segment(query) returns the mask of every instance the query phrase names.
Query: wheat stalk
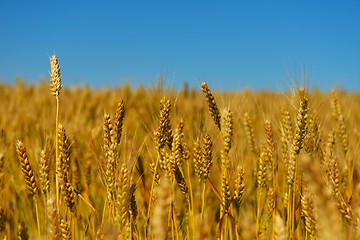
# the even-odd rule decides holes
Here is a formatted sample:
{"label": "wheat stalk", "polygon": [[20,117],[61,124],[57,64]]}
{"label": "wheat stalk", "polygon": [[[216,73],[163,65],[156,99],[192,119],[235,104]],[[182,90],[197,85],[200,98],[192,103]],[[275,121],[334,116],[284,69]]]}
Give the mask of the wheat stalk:
{"label": "wheat stalk", "polygon": [[307,132],[308,107],[308,101],[307,96],[303,95],[298,112],[297,119],[296,130],[292,144],[292,148],[290,153],[290,157],[288,163],[287,173],[288,189],[288,195],[289,199],[287,208],[288,212],[288,218],[287,222],[288,232],[290,236],[293,236],[295,228],[295,219],[294,215],[295,207],[295,182],[297,178],[297,174],[298,162],[297,160],[301,149],[302,149],[303,145]]}
{"label": "wheat stalk", "polygon": [[[59,155],[58,142],[58,135],[57,130],[58,132],[59,116],[59,98],[60,90],[62,89],[62,85],[60,67],[58,60],[55,54],[50,59],[50,90],[52,95],[55,96],[56,100],[56,106],[55,127],[55,132],[56,138],[55,142],[56,146],[55,145],[56,170],[59,169],[58,162]],[[60,207],[59,196],[59,178],[57,170],[56,172],[56,197],[57,209],[61,208]]]}

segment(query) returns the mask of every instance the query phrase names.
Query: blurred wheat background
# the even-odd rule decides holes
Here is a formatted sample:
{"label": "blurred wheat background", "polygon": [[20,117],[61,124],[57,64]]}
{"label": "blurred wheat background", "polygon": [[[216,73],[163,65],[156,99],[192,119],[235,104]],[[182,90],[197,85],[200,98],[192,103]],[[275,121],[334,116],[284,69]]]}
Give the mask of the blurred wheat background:
{"label": "blurred wheat background", "polygon": [[127,85],[110,90],[83,88],[69,88],[61,85],[61,74],[52,57],[50,81],[34,85],[17,82],[12,85],[0,84],[0,239],[250,239],[359,239],[360,189],[359,178],[360,110],[360,95],[339,90],[320,92],[302,87],[291,92],[278,93],[265,91],[213,92],[205,82],[195,90],[184,86],[180,91],[164,88],[160,77],[158,87],[134,89]]}

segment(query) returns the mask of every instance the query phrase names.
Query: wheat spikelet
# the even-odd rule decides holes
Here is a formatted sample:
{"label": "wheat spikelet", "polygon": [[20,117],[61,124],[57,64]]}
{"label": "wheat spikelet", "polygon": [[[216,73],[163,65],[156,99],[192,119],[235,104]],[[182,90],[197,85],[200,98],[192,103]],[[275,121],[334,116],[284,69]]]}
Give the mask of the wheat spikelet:
{"label": "wheat spikelet", "polygon": [[243,198],[243,195],[245,187],[245,181],[244,177],[245,173],[243,167],[241,166],[239,166],[237,170],[237,173],[235,181],[234,194],[234,199],[239,207],[241,203]]}
{"label": "wheat spikelet", "polygon": [[232,112],[228,109],[225,109],[222,115],[223,115],[222,121],[221,123],[222,127],[222,131],[223,145],[223,150],[226,152],[224,153],[228,153],[231,148],[233,137],[233,116]]}
{"label": "wheat spikelet", "polygon": [[34,198],[37,194],[37,186],[33,172],[29,161],[28,158],[25,146],[24,145],[21,141],[17,140],[15,144],[16,144],[17,151],[19,160],[20,160],[21,168],[25,178],[25,181],[29,192]]}
{"label": "wheat spikelet", "polygon": [[348,225],[351,224],[354,220],[353,215],[354,217],[354,214],[352,208],[350,204],[346,203],[343,197],[343,196],[340,195],[342,194],[338,194],[334,197],[336,197],[337,205],[340,212],[342,216],[345,221],[346,224],[344,225]]}
{"label": "wheat spikelet", "polygon": [[155,166],[157,165],[153,162],[151,163],[150,164],[150,169],[154,177],[155,174],[154,180],[156,185],[158,185],[160,181],[160,176]]}
{"label": "wheat spikelet", "polygon": [[65,129],[62,124],[58,124],[58,142],[59,154],[59,158],[57,161],[57,173],[59,176],[60,181],[62,181],[69,182],[70,178],[69,172],[70,166],[70,142],[66,133]]}
{"label": "wheat spikelet", "polygon": [[21,240],[26,240],[30,239],[28,231],[28,227],[26,225],[23,221],[21,221],[18,226],[18,239]]}
{"label": "wheat spikelet", "polygon": [[285,169],[288,169],[288,163],[290,156],[290,151],[292,143],[293,135],[293,131],[292,126],[290,113],[288,111],[282,110],[281,113],[282,116],[281,121],[281,141],[282,159],[285,165]]}
{"label": "wheat spikelet", "polygon": [[328,139],[326,143],[324,152],[323,157],[323,163],[327,177],[334,195],[338,195],[339,193],[339,181],[340,183],[339,171],[335,153],[334,152],[335,139],[335,135],[333,131],[331,131],[328,136]]}
{"label": "wheat spikelet", "polygon": [[199,140],[198,138],[194,144],[193,153],[194,157],[193,158],[194,169],[196,174],[199,179],[200,180],[201,180],[203,175],[202,170],[202,164],[203,160],[202,155],[202,151],[201,146],[199,142]]}
{"label": "wheat spikelet", "polygon": [[188,196],[188,188],[183,174],[179,167],[176,164],[175,169],[175,179],[182,193],[186,196]]}
{"label": "wheat spikelet", "polygon": [[46,149],[42,149],[40,155],[40,169],[39,171],[40,181],[43,193],[45,194],[49,193],[50,189],[50,162],[49,157],[46,151]]}
{"label": "wheat spikelet", "polygon": [[[182,168],[183,164],[182,144],[182,140],[181,139],[183,135],[182,131],[183,127],[183,123],[181,122],[180,122],[175,130],[172,147],[172,157],[174,161],[174,162],[178,167]],[[173,169],[175,170],[174,167]]]}
{"label": "wheat spikelet", "polygon": [[0,233],[1,233],[5,230],[5,226],[6,218],[7,218],[4,210],[1,206],[0,209]]}
{"label": "wheat spikelet", "polygon": [[313,197],[307,189],[304,189],[300,198],[301,202],[301,210],[303,217],[304,215],[305,223],[305,228],[308,236],[309,234],[311,240],[316,238],[315,229],[315,219],[314,206]]}
{"label": "wheat spikelet", "polygon": [[104,113],[103,120],[104,121],[103,128],[103,136],[105,155],[106,155],[108,151],[112,149],[113,147],[112,137],[113,127],[111,120],[111,118],[109,114]]}
{"label": "wheat spikelet", "polygon": [[168,176],[172,183],[172,181],[174,178],[175,171],[176,165],[177,165],[173,154],[169,154],[163,147],[159,152],[161,152],[161,157],[160,166],[163,165],[162,169],[165,171],[167,178]]}
{"label": "wheat spikelet", "polygon": [[318,150],[320,145],[321,139],[321,132],[319,124],[318,114],[316,113],[314,113],[312,118],[311,116],[308,121],[308,133],[305,139],[304,144],[304,150],[308,153],[316,153]]}
{"label": "wheat spikelet", "polygon": [[293,185],[295,180],[296,164],[296,156],[292,151],[290,154],[290,157],[288,161],[287,168],[287,181],[289,185]]}
{"label": "wheat spikelet", "polygon": [[176,163],[181,170],[183,166],[183,161],[187,161],[190,157],[190,154],[188,149],[185,143],[184,139],[184,135],[183,131],[184,123],[181,121],[178,125],[175,131],[174,137],[173,138],[172,151],[173,157]]}
{"label": "wheat spikelet", "polygon": [[136,188],[136,184],[132,184],[130,188],[129,194],[130,196],[130,207],[129,211],[131,216],[132,222],[135,226],[136,222],[138,213],[138,209],[136,200],[135,195]]}
{"label": "wheat spikelet", "polygon": [[294,151],[296,155],[298,155],[303,146],[304,141],[306,136],[307,130],[308,109],[308,100],[305,96],[300,103],[300,107],[298,111],[297,120],[297,125],[294,142],[293,147],[293,151]]}
{"label": "wheat spikelet", "polygon": [[267,167],[266,163],[268,162],[267,158],[268,158],[267,152],[263,147],[260,156],[258,160],[257,171],[257,187],[261,189],[265,187],[266,185],[266,175]]}
{"label": "wheat spikelet", "polygon": [[125,106],[123,101],[122,101],[118,103],[117,109],[115,115],[114,132],[115,130],[116,136],[116,142],[115,140],[116,145],[119,145],[120,143],[122,132],[124,116],[125,116]]}
{"label": "wheat spikelet", "polygon": [[221,130],[221,124],[220,119],[221,121],[221,116],[218,108],[214,97],[210,89],[206,83],[207,82],[202,82],[201,87],[204,94],[206,98],[208,104],[208,108],[212,118],[217,127]]}
{"label": "wheat spikelet", "polygon": [[62,193],[63,197],[65,202],[67,206],[70,210],[72,213],[75,209],[74,210],[75,204],[75,192],[73,187],[70,182],[65,182],[61,185]]}
{"label": "wheat spikelet", "polygon": [[173,135],[170,120],[170,110],[171,104],[170,100],[162,99],[160,102],[160,113],[159,126],[157,131],[155,134],[156,141],[158,149],[164,148],[165,144],[167,144],[171,149],[173,139]]}
{"label": "wheat spikelet", "polygon": [[110,115],[105,113],[104,115],[103,134],[104,148],[106,161],[105,166],[105,177],[107,186],[108,194],[108,200],[110,203],[114,201],[115,197],[115,181],[116,163],[115,146],[112,141],[112,135],[113,129]]}
{"label": "wheat spikelet", "polygon": [[273,129],[272,124],[268,119],[265,123],[265,124],[266,144],[267,158],[268,162],[266,163],[268,167],[267,168],[267,172],[268,182],[272,184],[274,188],[275,186],[275,180],[274,180],[277,169],[277,159],[275,149],[275,143]]}
{"label": "wheat spikelet", "polygon": [[267,197],[267,203],[268,211],[267,211],[269,218],[272,218],[273,216],[274,211],[276,206],[275,205],[275,193],[273,188],[271,186],[268,190]]}
{"label": "wheat spikelet", "polygon": [[333,90],[332,93],[333,102],[334,114],[335,117],[338,122],[339,129],[339,133],[343,149],[346,155],[347,151],[348,153],[349,138],[347,133],[346,128],[345,120],[342,113],[338,99],[337,91]]}
{"label": "wheat spikelet", "polygon": [[273,158],[275,158],[275,145],[274,134],[272,125],[271,121],[267,120],[265,123],[265,130],[267,146],[269,150],[268,153],[271,160],[271,162],[273,162]]}
{"label": "wheat spikelet", "polygon": [[129,191],[129,176],[128,170],[126,166],[122,166],[120,171],[121,171],[117,182],[118,182],[116,197],[117,197],[115,205],[116,209],[115,218],[115,220],[119,227],[120,232],[122,235],[125,231],[125,227],[127,223],[128,225],[129,219],[129,209],[130,205],[129,198],[130,200]]}
{"label": "wheat spikelet", "polygon": [[248,114],[249,113],[244,113],[243,120],[243,125],[244,125],[247,138],[248,142],[250,146],[250,149],[253,154],[257,155],[257,150],[255,144],[255,137],[253,128],[251,120]]}
{"label": "wheat spikelet", "polygon": [[212,151],[213,145],[209,134],[205,134],[204,139],[203,137],[204,148],[202,152],[202,160],[201,164],[202,174],[202,178],[206,181],[210,172],[210,169],[212,165],[213,161]]}
{"label": "wheat spikelet", "polygon": [[60,223],[61,239],[71,240],[72,238],[71,231],[69,225],[65,219],[61,218]]}
{"label": "wheat spikelet", "polygon": [[53,55],[50,59],[50,89],[51,93],[53,96],[57,96],[60,94],[60,90],[62,89],[61,75],[60,68],[56,55]]}
{"label": "wheat spikelet", "polygon": [[222,202],[221,203],[223,213],[228,213],[228,212],[232,199],[229,183],[227,176],[223,175],[221,181]]}

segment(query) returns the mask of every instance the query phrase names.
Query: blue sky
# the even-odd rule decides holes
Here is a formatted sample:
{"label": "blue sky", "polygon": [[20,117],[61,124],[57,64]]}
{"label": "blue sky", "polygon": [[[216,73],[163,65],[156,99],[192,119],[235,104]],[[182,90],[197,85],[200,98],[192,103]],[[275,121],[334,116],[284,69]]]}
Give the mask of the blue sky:
{"label": "blue sky", "polygon": [[168,85],[178,88],[186,81],[192,86],[198,87],[205,79],[213,89],[224,90],[240,90],[246,87],[254,89],[289,90],[296,84],[301,84],[301,75],[306,69],[310,74],[308,85],[326,90],[339,86],[348,90],[360,91],[360,1],[150,1],[9,1],[1,0],[0,5],[0,81],[13,82],[16,77],[20,77],[30,82],[38,82],[41,77],[48,78],[49,66],[49,56],[56,53],[62,67],[63,84],[67,86],[88,84],[93,87],[113,87],[129,81],[132,85],[152,86],[156,84],[157,75],[161,73]]}

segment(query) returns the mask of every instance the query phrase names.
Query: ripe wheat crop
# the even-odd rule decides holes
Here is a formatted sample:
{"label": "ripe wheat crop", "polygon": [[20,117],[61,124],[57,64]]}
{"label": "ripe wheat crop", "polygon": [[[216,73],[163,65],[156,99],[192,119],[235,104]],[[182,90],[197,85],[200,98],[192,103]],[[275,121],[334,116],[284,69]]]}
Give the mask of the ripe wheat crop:
{"label": "ripe wheat crop", "polygon": [[301,88],[292,92],[275,93],[263,91],[215,92],[204,81],[197,89],[163,90],[160,78],[158,88],[133,88],[128,85],[114,89],[69,88],[62,85],[62,76],[57,57],[50,58],[50,79],[34,86],[18,81],[12,85],[0,84],[0,238],[9,239],[245,239],[360,239],[360,172],[359,158],[360,136],[360,94],[335,90],[329,93]]}

